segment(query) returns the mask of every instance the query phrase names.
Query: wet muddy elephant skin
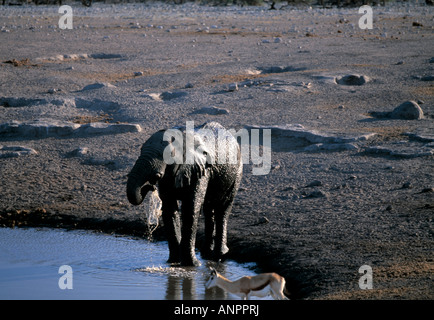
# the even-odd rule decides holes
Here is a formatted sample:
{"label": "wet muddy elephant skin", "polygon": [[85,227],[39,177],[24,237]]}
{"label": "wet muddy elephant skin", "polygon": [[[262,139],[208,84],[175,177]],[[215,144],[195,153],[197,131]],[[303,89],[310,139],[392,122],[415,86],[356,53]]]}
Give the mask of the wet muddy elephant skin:
{"label": "wet muddy elephant skin", "polygon": [[[219,259],[229,251],[226,245],[227,231],[227,223],[235,196],[238,189],[242,173],[242,162],[239,147],[235,138],[217,122],[210,122],[194,128],[182,127],[160,131],[152,135],[142,146],[140,155],[128,176],[127,187],[127,198],[134,205],[141,204],[148,191],[158,189],[162,204],[162,215],[170,253],[168,262],[189,266],[200,264],[195,255],[195,246],[198,218],[202,210],[205,218],[205,243],[201,253],[204,258]],[[182,204],[179,211],[178,204],[179,200]]]}

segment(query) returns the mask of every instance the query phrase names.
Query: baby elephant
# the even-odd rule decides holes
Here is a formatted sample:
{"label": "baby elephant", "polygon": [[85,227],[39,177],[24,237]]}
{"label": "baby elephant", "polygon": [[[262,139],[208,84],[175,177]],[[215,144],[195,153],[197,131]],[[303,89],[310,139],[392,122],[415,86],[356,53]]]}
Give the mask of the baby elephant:
{"label": "baby elephant", "polygon": [[[214,122],[207,123],[195,128],[189,121],[186,126],[160,131],[152,135],[142,146],[140,155],[128,176],[127,187],[127,195],[129,202],[135,205],[140,205],[148,192],[158,189],[162,204],[162,215],[170,253],[168,263],[179,263],[184,266],[200,266],[195,254],[195,246],[198,218],[201,210],[203,210],[205,221],[205,243],[202,253],[203,257],[217,260],[229,251],[226,244],[227,234],[227,222],[242,175],[242,162],[240,150],[237,141],[230,132],[218,123]],[[178,200],[182,203],[179,215]]]}

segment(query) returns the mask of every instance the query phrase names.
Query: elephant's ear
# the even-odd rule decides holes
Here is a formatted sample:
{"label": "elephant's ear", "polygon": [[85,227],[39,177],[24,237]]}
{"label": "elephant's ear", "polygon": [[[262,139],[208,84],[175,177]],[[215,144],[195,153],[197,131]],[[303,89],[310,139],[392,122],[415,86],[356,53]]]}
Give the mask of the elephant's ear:
{"label": "elephant's ear", "polygon": [[212,150],[213,143],[207,143],[210,139],[214,139],[214,136],[210,137],[198,135],[196,134],[194,138],[194,148],[187,146],[184,157],[185,163],[181,164],[178,168],[176,172],[175,179],[175,187],[183,187],[188,186],[195,182],[199,179],[207,174],[207,168],[214,163],[214,155],[216,151]]}

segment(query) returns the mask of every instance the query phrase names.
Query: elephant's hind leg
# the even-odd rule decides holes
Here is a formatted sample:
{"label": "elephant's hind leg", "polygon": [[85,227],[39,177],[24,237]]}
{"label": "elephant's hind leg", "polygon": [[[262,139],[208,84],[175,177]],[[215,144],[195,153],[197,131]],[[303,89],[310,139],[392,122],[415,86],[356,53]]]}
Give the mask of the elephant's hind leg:
{"label": "elephant's hind leg", "polygon": [[213,256],[215,230],[214,211],[210,203],[205,203],[203,207],[203,211],[205,223],[205,240],[202,246],[201,250],[201,254],[204,259],[211,259]]}
{"label": "elephant's hind leg", "polygon": [[216,204],[214,209],[215,229],[216,229],[215,234],[214,258],[216,261],[223,257],[229,250],[227,246],[227,225],[228,221],[232,208],[233,202],[235,198],[239,185],[240,178],[238,178],[229,189],[223,201]]}

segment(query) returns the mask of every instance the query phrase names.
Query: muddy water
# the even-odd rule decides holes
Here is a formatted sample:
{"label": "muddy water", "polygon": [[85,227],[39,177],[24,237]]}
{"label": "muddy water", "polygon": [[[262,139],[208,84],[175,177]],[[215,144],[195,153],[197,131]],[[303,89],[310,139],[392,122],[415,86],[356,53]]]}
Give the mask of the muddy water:
{"label": "muddy water", "polygon": [[[168,256],[167,244],[163,242],[151,242],[146,240],[120,236],[116,236],[79,230],[69,231],[58,229],[14,228],[16,229],[0,228],[0,299],[153,299],[157,300],[168,299],[239,299],[216,288],[205,290],[204,286],[209,274],[208,267],[210,263],[201,259],[202,266],[195,268],[172,267],[165,262]],[[234,280],[244,275],[255,275],[252,264],[240,265],[230,260],[219,265],[219,269],[227,278]],[[68,272],[59,273],[59,268],[65,265],[71,267]]]}

